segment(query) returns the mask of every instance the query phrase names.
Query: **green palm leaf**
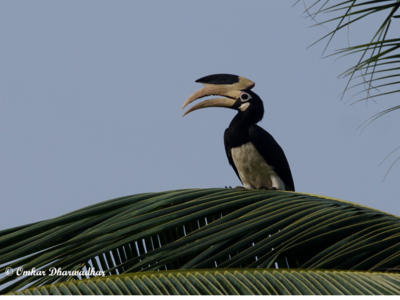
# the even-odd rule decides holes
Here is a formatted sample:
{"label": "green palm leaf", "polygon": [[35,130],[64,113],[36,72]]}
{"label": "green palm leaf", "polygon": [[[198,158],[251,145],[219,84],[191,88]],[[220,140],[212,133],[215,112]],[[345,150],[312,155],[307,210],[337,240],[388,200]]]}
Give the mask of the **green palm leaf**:
{"label": "green palm leaf", "polygon": [[[334,2],[327,0],[323,1],[317,0],[307,9],[307,13],[314,19],[322,15],[331,15],[332,17],[322,22],[318,22],[315,26],[333,22],[337,23],[335,29],[330,32],[317,41],[316,43],[324,39],[329,38],[324,52],[337,32],[348,27],[354,23],[373,18],[382,17],[382,22],[375,32],[371,34],[371,40],[367,43],[354,46],[350,46],[340,50],[337,50],[334,54],[344,55],[359,54],[360,56],[358,63],[343,73],[342,76],[349,76],[349,81],[343,93],[343,96],[349,88],[362,87],[361,91],[355,94],[358,95],[363,91],[367,94],[357,101],[362,101],[374,97],[382,96],[400,92],[400,82],[398,79],[400,67],[400,40],[397,33],[393,39],[389,30],[393,22],[400,22],[399,15],[396,15],[400,6],[400,0],[372,0],[368,1],[356,0],[349,0],[338,2]],[[372,119],[394,110],[394,109],[375,115]],[[361,80],[361,82],[350,86],[351,82]],[[355,76],[356,72],[360,72],[360,76]],[[381,76],[376,77],[377,73]]]}
{"label": "green palm leaf", "polygon": [[248,269],[208,269],[210,270],[166,271],[133,273],[81,280],[77,282],[69,282],[32,288],[10,294],[15,295],[396,295],[400,294],[400,275],[375,272],[296,270]]}
{"label": "green palm leaf", "polygon": [[[0,231],[0,272],[4,273],[8,268],[29,270],[33,269],[46,271],[53,267],[69,271],[90,269],[103,270],[109,275],[161,270],[227,268],[272,268],[336,269],[377,271],[400,267],[400,217],[348,202],[320,196],[292,192],[224,189],[191,189],[134,195],[105,201],[56,218],[19,227]],[[5,293],[23,288],[68,281],[82,278],[74,276],[18,276],[14,274],[0,279],[1,292]]]}

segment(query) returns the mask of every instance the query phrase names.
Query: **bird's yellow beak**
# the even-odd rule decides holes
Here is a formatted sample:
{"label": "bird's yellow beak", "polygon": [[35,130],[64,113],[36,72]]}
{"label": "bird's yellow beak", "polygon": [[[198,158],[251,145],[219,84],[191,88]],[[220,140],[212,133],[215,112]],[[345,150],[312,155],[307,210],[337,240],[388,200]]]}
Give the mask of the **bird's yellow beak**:
{"label": "bird's yellow beak", "polygon": [[181,110],[194,101],[203,97],[215,95],[227,97],[228,98],[217,98],[206,100],[195,105],[185,112],[183,116],[195,110],[208,107],[224,107],[228,108],[234,105],[236,101],[240,96],[241,90],[250,89],[254,87],[255,83],[248,79],[239,76],[227,74],[216,74],[201,78],[195,81],[204,84],[204,87],[191,95],[184,103]]}
{"label": "bird's yellow beak", "polygon": [[[185,112],[183,115],[184,116],[189,113],[195,110],[208,107],[224,107],[228,108],[234,105],[236,101],[236,100],[231,99],[227,98],[212,98],[214,99],[205,100],[195,105]],[[181,108],[183,109],[187,104],[183,104],[185,105]]]}

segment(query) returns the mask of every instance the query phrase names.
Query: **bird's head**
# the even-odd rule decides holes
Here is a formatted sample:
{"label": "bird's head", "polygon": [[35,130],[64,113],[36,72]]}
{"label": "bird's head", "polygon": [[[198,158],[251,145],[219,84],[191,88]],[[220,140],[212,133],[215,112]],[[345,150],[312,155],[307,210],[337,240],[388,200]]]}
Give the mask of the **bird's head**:
{"label": "bird's head", "polygon": [[195,80],[198,82],[204,84],[204,87],[191,95],[184,103],[181,110],[192,102],[203,97],[216,95],[226,97],[224,98],[215,98],[203,101],[195,105],[185,112],[183,116],[195,110],[208,107],[222,107],[234,109],[238,111],[238,116],[243,117],[253,123],[257,123],[262,119],[264,111],[262,100],[260,99],[258,95],[250,90],[256,85],[253,81],[240,76],[228,74],[214,74]]}

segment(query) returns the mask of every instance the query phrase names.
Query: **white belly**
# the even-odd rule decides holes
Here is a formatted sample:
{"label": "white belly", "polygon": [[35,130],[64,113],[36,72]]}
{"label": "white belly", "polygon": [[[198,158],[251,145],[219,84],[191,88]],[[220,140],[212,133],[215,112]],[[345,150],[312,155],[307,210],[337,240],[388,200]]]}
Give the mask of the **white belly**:
{"label": "white belly", "polygon": [[274,172],[273,167],[269,166],[264,159],[259,153],[251,142],[250,142],[239,147],[233,148],[231,150],[232,159],[239,174],[239,176],[243,184],[246,189],[258,189],[262,187],[265,187],[269,189],[274,188],[281,190],[285,190],[285,186],[279,176]]}

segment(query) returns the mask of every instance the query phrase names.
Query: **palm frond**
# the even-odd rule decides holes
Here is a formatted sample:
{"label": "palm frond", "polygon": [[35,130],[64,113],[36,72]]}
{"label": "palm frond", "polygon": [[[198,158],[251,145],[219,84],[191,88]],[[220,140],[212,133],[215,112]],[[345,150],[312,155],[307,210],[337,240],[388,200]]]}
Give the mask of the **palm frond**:
{"label": "palm frond", "polygon": [[[352,203],[326,197],[292,192],[224,189],[191,189],[127,196],[99,203],[56,218],[7,230],[0,231],[0,271],[3,275],[9,267],[13,269],[13,274],[0,279],[1,293],[81,278],[77,276],[48,276],[50,268],[72,271],[86,270],[90,268],[105,271],[106,276],[136,272],[185,269],[223,268],[295,268],[369,270],[377,270],[383,268],[397,268],[400,264],[400,218],[396,216]],[[19,267],[29,271],[33,268],[47,272],[46,276],[17,276],[16,271]]]}
{"label": "palm frond", "polygon": [[[358,101],[367,100],[374,97],[400,92],[399,86],[400,82],[395,80],[394,76],[398,76],[400,52],[400,39],[397,37],[393,38],[389,38],[389,30],[393,21],[399,16],[394,15],[398,10],[400,6],[400,0],[372,0],[368,1],[360,0],[349,0],[338,2],[334,2],[332,6],[327,5],[333,1],[326,0],[323,4],[319,1],[313,1],[311,7],[316,11],[311,13],[311,8],[306,11],[313,19],[324,14],[330,14],[334,16],[313,26],[315,26],[333,22],[337,23],[335,29],[330,32],[315,42],[314,44],[320,41],[329,38],[324,53],[336,33],[345,28],[347,28],[353,23],[373,17],[383,16],[382,22],[375,32],[371,34],[371,40],[367,43],[354,46],[350,46],[336,51],[333,55],[348,55],[360,54],[359,62],[343,73],[342,76],[348,76],[349,80],[343,93],[342,100],[352,81],[361,79],[362,90],[367,95]],[[378,86],[373,85],[379,80],[386,80]],[[378,78],[374,78],[377,72],[385,74]],[[356,72],[360,72],[360,76],[355,76]],[[389,65],[389,68],[383,66],[385,64]]]}
{"label": "palm frond", "polygon": [[13,295],[400,295],[400,274],[372,272],[337,271],[323,270],[306,270],[242,269],[209,269],[207,270],[187,270],[132,273],[120,275],[108,276],[101,278],[87,279],[76,282],[68,282],[27,289],[19,292],[9,293]]}

